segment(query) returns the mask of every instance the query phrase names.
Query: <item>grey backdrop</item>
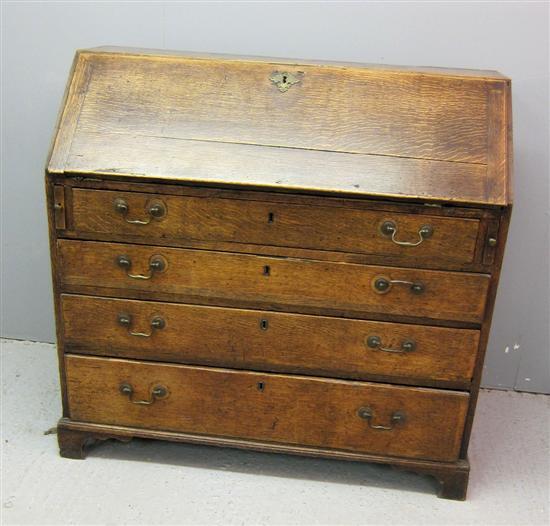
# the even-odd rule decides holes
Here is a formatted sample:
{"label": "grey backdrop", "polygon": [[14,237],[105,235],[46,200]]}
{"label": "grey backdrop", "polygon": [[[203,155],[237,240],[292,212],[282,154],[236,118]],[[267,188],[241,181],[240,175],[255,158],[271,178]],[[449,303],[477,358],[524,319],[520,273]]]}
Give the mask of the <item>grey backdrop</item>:
{"label": "grey backdrop", "polygon": [[549,337],[549,208],[548,107],[549,101],[548,4],[544,2],[438,3],[278,2],[172,3],[28,2],[20,1],[2,3],[2,319],[1,336],[52,342],[54,335],[47,234],[43,189],[43,168],[54,123],[75,49],[103,45],[119,45],[213,52],[398,64],[496,69],[513,78],[516,199],[484,377],[484,385],[538,392],[550,392]]}

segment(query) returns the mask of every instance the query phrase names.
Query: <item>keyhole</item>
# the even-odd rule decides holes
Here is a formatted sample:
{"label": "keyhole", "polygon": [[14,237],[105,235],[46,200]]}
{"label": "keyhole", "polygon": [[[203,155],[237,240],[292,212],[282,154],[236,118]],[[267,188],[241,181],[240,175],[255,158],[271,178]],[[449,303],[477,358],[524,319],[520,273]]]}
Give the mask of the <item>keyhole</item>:
{"label": "keyhole", "polygon": [[265,383],[263,382],[258,382],[257,385],[257,389],[260,391],[264,391],[265,387]]}
{"label": "keyhole", "polygon": [[274,214],[273,212],[269,212],[268,217],[268,223],[273,223],[274,221]]}
{"label": "keyhole", "polygon": [[265,276],[269,276],[270,274],[270,267],[269,265],[265,265],[263,269],[263,275]]}
{"label": "keyhole", "polygon": [[260,322],[260,326],[261,330],[267,330],[268,328],[268,321],[265,319],[261,319]]}
{"label": "keyhole", "polygon": [[283,83],[286,83],[287,81],[287,75],[283,75]]}

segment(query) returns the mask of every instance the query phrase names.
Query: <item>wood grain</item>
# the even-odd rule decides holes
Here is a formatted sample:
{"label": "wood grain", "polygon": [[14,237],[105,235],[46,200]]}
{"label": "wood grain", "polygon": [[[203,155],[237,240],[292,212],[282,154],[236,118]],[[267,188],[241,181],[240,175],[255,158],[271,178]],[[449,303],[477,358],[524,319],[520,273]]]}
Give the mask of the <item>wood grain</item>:
{"label": "wood grain", "polygon": [[162,58],[184,57],[205,60],[212,59],[243,62],[259,62],[277,65],[292,65],[331,66],[344,69],[353,68],[386,71],[390,71],[396,74],[422,73],[422,75],[428,75],[454,77],[461,79],[507,80],[509,78],[494,70],[482,70],[478,69],[420,66],[389,65],[385,64],[335,61],[312,59],[306,59],[273,57],[249,55],[238,55],[222,53],[212,53],[189,51],[144,48],[120,46],[99,46],[86,50],[87,52],[134,56],[144,56]]}
{"label": "wood grain", "polygon": [[[135,436],[314,456],[380,462],[436,476],[445,498],[464,499],[469,469],[466,457],[511,212],[512,192],[512,121],[510,80],[496,72],[383,66],[103,48],[76,52],[45,172],[63,413],[58,429],[61,455],[82,459],[86,443],[113,437],[126,441]],[[143,218],[149,202],[162,200],[168,213],[142,226],[130,225],[112,207],[115,195],[127,200],[130,218]],[[399,247],[379,234],[379,224],[386,219],[396,221],[399,240],[414,241],[421,225],[432,224],[435,234],[417,247]],[[119,391],[121,381],[132,382],[135,399],[147,400],[156,382],[167,383],[169,396],[150,405],[135,405]],[[148,275],[151,256],[163,256],[167,268],[146,280],[131,278],[115,261],[120,254],[131,258],[131,273]],[[403,410],[407,416],[390,430],[372,429],[357,409],[368,403],[373,410],[372,425],[389,425],[394,411]],[[268,77],[277,70],[296,74],[300,81],[282,94]],[[396,351],[409,337],[417,344],[410,353],[389,353],[364,343],[371,334],[380,337],[380,345]],[[387,294],[378,294],[372,286],[377,276],[397,281]],[[149,333],[153,316],[161,316],[166,324],[145,337],[129,332]],[[425,289],[418,295],[401,281],[422,283]],[[129,327],[118,323],[121,312],[130,317]]]}
{"label": "wood grain", "polygon": [[[487,166],[480,164],[456,163],[382,156],[340,153],[242,144],[234,144],[182,139],[164,139],[157,137],[127,136],[106,131],[102,133],[82,132],[73,139],[65,171],[98,176],[115,174],[122,178],[137,178],[148,181],[169,180],[221,186],[233,186],[238,182],[245,187],[270,190],[320,192],[343,195],[406,197],[424,200],[449,201],[460,203],[501,204],[497,197],[487,193]],[[135,155],[135,151],[148,151],[147,158]]]}
{"label": "wood grain", "polygon": [[[160,239],[222,241],[243,243],[394,256],[400,259],[439,259],[462,263],[471,263],[474,258],[479,226],[479,221],[473,219],[428,217],[416,214],[389,213],[384,211],[335,208],[324,206],[307,206],[252,200],[167,196],[156,194],[73,189],[72,230],[76,233],[108,234],[140,236],[152,243],[158,243]],[[396,224],[398,241],[418,242],[420,229],[425,225],[433,227],[433,234],[416,247],[401,246],[391,241],[391,236],[382,235],[380,228],[383,222],[389,220]],[[158,218],[151,217],[147,212],[148,206],[159,202],[166,210],[166,214]],[[130,208],[126,214],[118,213],[114,206],[117,200],[123,200]],[[151,223],[144,225],[127,222],[135,219]]]}
{"label": "wood grain", "polygon": [[[368,379],[373,376],[402,379],[409,377],[409,383],[442,382],[470,382],[479,339],[479,331],[376,322],[260,311],[114,299],[63,294],[61,298],[64,338],[71,351],[98,355],[269,371],[290,372],[359,379]],[[384,347],[400,351],[404,341],[415,341],[414,351],[404,353],[386,352],[367,346],[367,337],[374,335],[380,337]],[[164,329],[151,331],[150,322],[157,315],[165,321]],[[132,326],[128,328],[117,323],[120,314],[131,316]],[[129,332],[153,333],[151,337],[130,336]]]}
{"label": "wood grain", "polygon": [[[237,298],[247,302],[250,307],[281,305],[300,313],[300,306],[322,307],[329,314],[332,309],[366,313],[373,312],[479,323],[483,319],[489,276],[477,274],[384,267],[215,252],[136,245],[59,240],[58,245],[61,258],[61,280],[64,285],[78,285],[90,287],[106,287],[162,293],[182,294],[199,297],[204,304],[213,304],[218,299]],[[147,275],[152,256],[160,256],[166,260],[166,271],[154,274],[150,280],[134,279],[127,276],[127,271],[116,264],[118,256],[128,256],[132,262],[131,273]],[[424,292],[415,295],[407,284],[396,284],[385,295],[374,292],[373,281],[379,277],[410,282],[421,282],[425,288]]]}
{"label": "wood grain", "polygon": [[[293,376],[243,372],[221,369],[181,366],[67,355],[66,360],[71,418],[75,420],[205,434],[330,448],[433,460],[452,461],[457,459],[468,400],[465,393]],[[166,386],[169,395],[147,406],[134,404],[118,390],[122,383],[132,384],[135,400],[149,399],[151,389],[156,385]],[[374,411],[373,425],[387,425],[396,411],[403,411],[407,419],[390,430],[373,429],[356,412],[366,405]]]}
{"label": "wood grain", "polygon": [[507,204],[507,153],[493,138],[505,136],[508,116],[496,118],[487,96],[488,86],[507,97],[509,83],[505,78],[392,70],[331,65],[296,64],[285,66],[303,79],[284,94],[268,79],[279,64],[230,59],[169,56],[83,51],[79,53],[70,90],[79,96],[69,97],[48,168],[51,173],[77,172],[102,175],[115,173],[127,177],[160,178],[231,185],[237,183],[257,188],[300,189],[362,195],[401,196],[495,205]]}
{"label": "wood grain", "polygon": [[214,60],[200,60],[179,58],[160,60],[150,57],[89,54],[94,69],[78,124],[78,130],[107,131],[121,134],[264,145],[296,148],[480,163],[486,163],[486,129],[487,109],[484,82],[444,77],[427,77],[420,74],[398,75],[385,71],[305,66],[302,71],[300,65],[288,66],[288,72],[301,76],[301,81],[283,95],[269,79],[275,69],[272,64]]}

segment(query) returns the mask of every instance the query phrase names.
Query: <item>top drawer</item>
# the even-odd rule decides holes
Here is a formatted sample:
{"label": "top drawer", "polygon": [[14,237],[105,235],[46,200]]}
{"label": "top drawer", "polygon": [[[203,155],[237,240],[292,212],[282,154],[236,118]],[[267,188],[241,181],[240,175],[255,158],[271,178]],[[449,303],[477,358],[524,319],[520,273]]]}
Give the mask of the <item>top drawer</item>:
{"label": "top drawer", "polygon": [[476,219],[453,218],[329,206],[319,206],[224,198],[173,196],[144,193],[74,189],[72,201],[72,228],[74,232],[139,236],[159,243],[159,239],[176,240],[218,241],[389,256],[419,260],[435,259],[461,264],[473,262],[480,221]]}

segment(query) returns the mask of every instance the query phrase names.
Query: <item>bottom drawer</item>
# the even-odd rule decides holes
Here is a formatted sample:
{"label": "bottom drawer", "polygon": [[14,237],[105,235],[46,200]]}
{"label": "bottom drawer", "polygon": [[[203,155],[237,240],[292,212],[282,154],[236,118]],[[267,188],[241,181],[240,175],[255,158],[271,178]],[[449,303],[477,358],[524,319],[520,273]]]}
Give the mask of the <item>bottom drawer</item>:
{"label": "bottom drawer", "polygon": [[67,355],[65,359],[70,418],[79,421],[171,431],[241,438],[279,443],[303,445],[393,456],[448,461],[457,460],[468,403],[467,393],[361,382],[178,365]]}

